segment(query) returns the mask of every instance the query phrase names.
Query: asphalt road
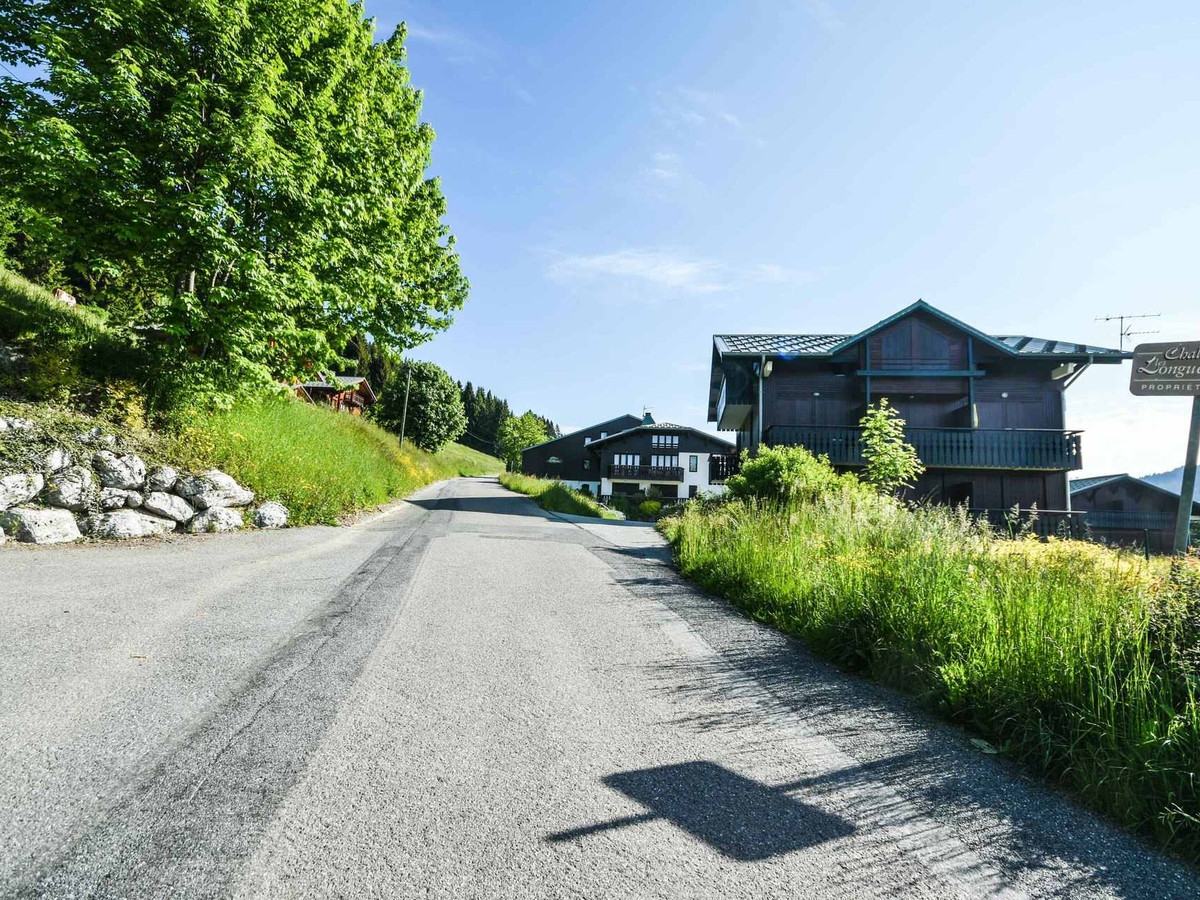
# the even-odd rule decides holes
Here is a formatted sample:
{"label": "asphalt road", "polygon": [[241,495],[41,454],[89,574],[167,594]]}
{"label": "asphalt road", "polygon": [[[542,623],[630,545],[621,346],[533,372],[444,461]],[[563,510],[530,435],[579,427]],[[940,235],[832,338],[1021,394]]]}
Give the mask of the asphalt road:
{"label": "asphalt road", "polygon": [[654,532],[639,525],[564,522],[483,478],[434,485],[394,511],[348,528],[237,534],[114,546],[0,550],[0,895],[84,897],[676,898],[1065,897],[1197,898],[1198,877],[1034,782],[892,693],[824,666],[796,643],[750,622],[681,582]]}

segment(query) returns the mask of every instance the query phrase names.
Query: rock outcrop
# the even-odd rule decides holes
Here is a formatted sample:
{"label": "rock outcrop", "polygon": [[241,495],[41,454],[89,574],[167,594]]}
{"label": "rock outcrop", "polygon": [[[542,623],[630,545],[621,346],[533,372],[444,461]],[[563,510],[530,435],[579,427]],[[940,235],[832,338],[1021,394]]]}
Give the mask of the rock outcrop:
{"label": "rock outcrop", "polygon": [[244,523],[242,514],[239,510],[227,507],[213,507],[195,515],[187,525],[187,531],[191,533],[207,533],[232,531],[242,528]]}
{"label": "rock outcrop", "polygon": [[245,506],[253,502],[254,494],[237,483],[230,475],[214,469],[200,474],[180,477],[174,491],[200,510]]}
{"label": "rock outcrop", "polygon": [[33,499],[43,489],[45,482],[44,477],[39,474],[14,474],[0,478],[0,510],[8,509]]}
{"label": "rock outcrop", "polygon": [[0,514],[0,528],[18,541],[39,544],[51,544],[71,542],[79,539],[81,534],[74,515],[67,509],[46,509],[17,507]]}
{"label": "rock outcrop", "polygon": [[252,514],[252,522],[255,527],[262,529],[276,529],[284,527],[287,523],[288,517],[288,510],[283,504],[273,501],[269,501],[256,508]]}

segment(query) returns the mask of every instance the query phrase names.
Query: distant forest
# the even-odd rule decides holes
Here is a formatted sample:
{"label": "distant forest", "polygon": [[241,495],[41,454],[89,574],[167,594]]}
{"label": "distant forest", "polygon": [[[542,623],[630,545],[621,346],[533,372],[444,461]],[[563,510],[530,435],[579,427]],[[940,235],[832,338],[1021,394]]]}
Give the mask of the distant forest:
{"label": "distant forest", "polygon": [[[459,438],[459,442],[486,453],[495,454],[497,434],[502,423],[513,414],[507,400],[497,397],[492,392],[469,382],[459,385],[468,422],[466,432]],[[534,413],[535,417],[543,424],[547,440],[561,436],[558,426],[547,418]]]}
{"label": "distant forest", "polygon": [[[1166,472],[1144,476],[1142,480],[1170,490],[1176,493],[1180,492],[1182,486],[1183,466]],[[1200,502],[1200,484],[1198,482],[1194,497],[1195,501]]]}

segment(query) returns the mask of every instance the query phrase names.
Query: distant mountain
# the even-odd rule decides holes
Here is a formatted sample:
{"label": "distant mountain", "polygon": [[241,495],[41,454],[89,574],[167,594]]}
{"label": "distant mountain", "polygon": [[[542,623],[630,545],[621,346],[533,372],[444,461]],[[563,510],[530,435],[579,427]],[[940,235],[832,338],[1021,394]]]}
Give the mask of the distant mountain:
{"label": "distant mountain", "polygon": [[[1181,490],[1183,471],[1183,466],[1172,470],[1142,477],[1142,480],[1177,493]],[[1198,480],[1194,497],[1195,500],[1200,501],[1200,480]]]}

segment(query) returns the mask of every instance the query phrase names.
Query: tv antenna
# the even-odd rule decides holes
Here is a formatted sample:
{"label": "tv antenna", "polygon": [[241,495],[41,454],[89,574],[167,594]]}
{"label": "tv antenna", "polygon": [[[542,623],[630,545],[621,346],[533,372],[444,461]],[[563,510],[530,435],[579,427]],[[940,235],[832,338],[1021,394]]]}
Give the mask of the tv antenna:
{"label": "tv antenna", "polygon": [[1160,317],[1162,314],[1129,314],[1098,317],[1094,320],[1104,322],[1119,321],[1119,349],[1123,351],[1125,339],[1136,335],[1157,334],[1158,330],[1151,330],[1133,331],[1133,324],[1127,325],[1127,321],[1136,319]]}

